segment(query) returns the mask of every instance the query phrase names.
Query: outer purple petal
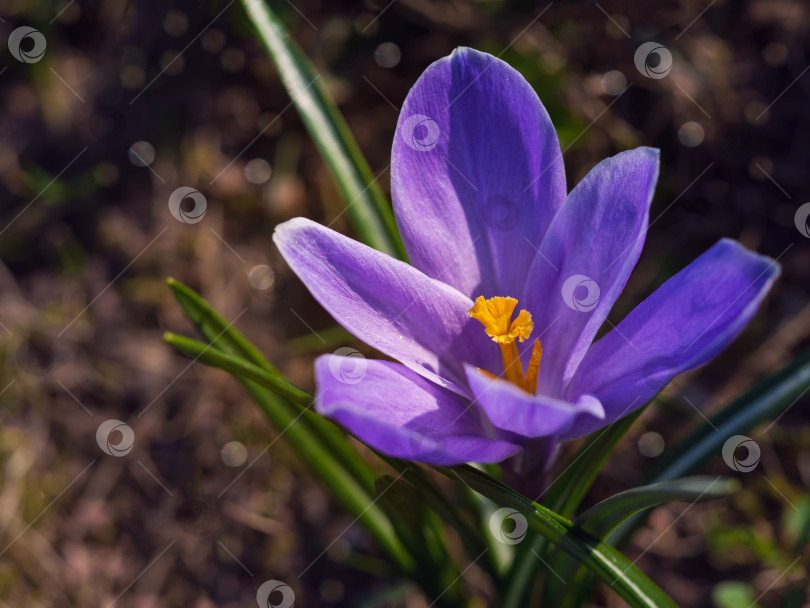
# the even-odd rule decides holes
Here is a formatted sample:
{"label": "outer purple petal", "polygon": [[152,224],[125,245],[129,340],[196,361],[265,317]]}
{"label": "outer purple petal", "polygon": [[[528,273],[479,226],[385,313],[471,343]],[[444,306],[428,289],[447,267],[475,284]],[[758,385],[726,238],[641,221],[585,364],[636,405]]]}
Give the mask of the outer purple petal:
{"label": "outer purple petal", "polygon": [[638,148],[606,159],[593,168],[571,193],[550,227],[529,272],[524,297],[518,306],[527,308],[532,313],[535,326],[535,336],[540,338],[544,351],[538,383],[540,393],[561,397],[564,389],[631,274],[642,249],[647,229],[649,208],[658,174],[658,151],[651,148]]}
{"label": "outer purple petal", "polygon": [[500,361],[498,350],[481,329],[480,323],[467,316],[473,302],[451,287],[428,277],[409,265],[304,218],[296,218],[278,226],[273,237],[284,258],[316,299],[338,322],[360,339],[433,381],[463,394],[466,383],[462,363],[467,360],[487,369],[495,369]]}
{"label": "outer purple petal", "polygon": [[525,275],[553,215],[565,199],[565,177],[558,139],[547,113],[533,89],[516,70],[496,57],[467,48],[460,48],[428,67],[409,93],[402,107],[393,146],[391,173],[392,195],[397,221],[411,262],[426,274],[450,284],[469,296],[518,296],[524,285]]}
{"label": "outer purple petal", "polygon": [[494,426],[500,429],[530,438],[555,436],[568,430],[578,415],[585,414],[598,419],[604,415],[601,403],[591,395],[582,395],[575,404],[541,395],[531,395],[509,382],[501,379],[494,379],[468,364],[466,370],[470,386],[474,399],[473,404],[477,404],[485,413]]}
{"label": "outer purple petal", "polygon": [[[430,382],[400,364],[377,360],[361,360],[367,367],[358,374],[356,358],[325,355],[316,359],[315,368],[318,390],[315,407],[319,413],[340,423],[366,444],[390,456],[440,465],[455,465],[467,462],[494,463],[505,459],[519,451],[519,446],[488,436],[473,410],[468,409],[466,401],[457,395]],[[340,367],[345,365],[351,370],[348,383]]]}
{"label": "outer purple petal", "polygon": [[608,414],[604,421],[582,416],[564,438],[572,439],[586,434],[629,413],[645,404],[676,375],[704,364],[726,347],[750,320],[780,272],[779,266],[773,259],[750,252],[734,240],[723,239],[663,285],[628,315],[616,328],[601,339],[589,350],[572,381],[569,394],[593,393],[601,400]]}

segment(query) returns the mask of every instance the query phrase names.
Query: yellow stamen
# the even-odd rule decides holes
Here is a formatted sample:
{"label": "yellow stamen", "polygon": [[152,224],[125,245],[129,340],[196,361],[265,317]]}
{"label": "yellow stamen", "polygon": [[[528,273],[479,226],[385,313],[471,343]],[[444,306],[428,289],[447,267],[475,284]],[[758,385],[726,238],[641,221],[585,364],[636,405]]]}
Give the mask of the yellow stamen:
{"label": "yellow stamen", "polygon": [[504,369],[504,378],[531,393],[535,394],[537,386],[537,378],[542,351],[539,339],[535,341],[528,369],[524,376],[516,341],[522,342],[529,337],[533,329],[531,314],[525,310],[520,310],[513,321],[512,315],[517,305],[517,299],[509,297],[494,297],[489,299],[479,296],[469,312],[470,316],[482,323],[487,334],[494,342],[498,343],[501,350]]}
{"label": "yellow stamen", "polygon": [[530,393],[535,394],[537,389],[537,378],[539,371],[539,367],[543,351],[540,340],[536,338],[533,348],[528,368],[524,378],[522,387]]}

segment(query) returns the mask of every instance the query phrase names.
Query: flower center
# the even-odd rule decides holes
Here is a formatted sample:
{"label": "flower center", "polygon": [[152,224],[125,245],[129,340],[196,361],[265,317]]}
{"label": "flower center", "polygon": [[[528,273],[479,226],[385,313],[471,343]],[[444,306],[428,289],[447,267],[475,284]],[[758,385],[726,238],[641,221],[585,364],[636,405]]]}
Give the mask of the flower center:
{"label": "flower center", "polygon": [[517,299],[509,297],[494,297],[489,299],[479,296],[469,312],[470,316],[478,321],[484,326],[486,334],[501,347],[504,370],[504,378],[533,395],[536,391],[539,366],[542,355],[542,347],[539,339],[535,340],[528,368],[524,376],[516,341],[522,342],[529,337],[534,327],[530,313],[522,308],[513,321],[512,315],[518,303]]}

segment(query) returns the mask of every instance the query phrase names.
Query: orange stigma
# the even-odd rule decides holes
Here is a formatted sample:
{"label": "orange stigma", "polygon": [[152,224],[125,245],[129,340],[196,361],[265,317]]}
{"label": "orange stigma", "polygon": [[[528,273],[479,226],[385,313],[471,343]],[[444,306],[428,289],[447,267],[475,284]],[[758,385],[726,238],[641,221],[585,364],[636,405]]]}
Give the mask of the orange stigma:
{"label": "orange stigma", "polygon": [[500,346],[504,369],[504,378],[533,395],[536,391],[540,360],[542,356],[542,348],[539,338],[535,340],[528,368],[524,376],[516,341],[522,342],[529,337],[534,327],[530,313],[522,308],[513,321],[512,316],[518,302],[514,297],[494,297],[489,299],[479,296],[469,312],[470,316],[482,324],[487,335]]}

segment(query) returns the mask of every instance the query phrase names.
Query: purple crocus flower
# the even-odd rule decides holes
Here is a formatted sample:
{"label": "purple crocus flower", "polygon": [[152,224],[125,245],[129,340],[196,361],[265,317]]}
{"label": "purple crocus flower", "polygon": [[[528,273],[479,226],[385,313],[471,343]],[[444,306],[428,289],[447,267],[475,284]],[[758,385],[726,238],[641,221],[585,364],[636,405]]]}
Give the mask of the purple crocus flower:
{"label": "purple crocus flower", "polygon": [[749,321],[780,271],[774,260],[749,252],[735,241],[723,239],[652,294],[599,341],[592,343],[638,260],[646,236],[649,209],[658,173],[658,151],[647,147],[626,151],[599,163],[568,195],[558,138],[547,113],[531,86],[509,65],[489,55],[465,47],[431,65],[412,88],[401,110],[392,152],[391,183],[395,215],[411,264],[404,263],[302,217],[279,225],[273,237],[285,259],[321,305],[348,331],[397,362],[325,355],[316,360],[317,410],[345,427],[365,443],[390,456],[444,465],[499,462],[532,445],[552,445],[591,433],[643,406],[673,377],[707,362],[726,346]]}

